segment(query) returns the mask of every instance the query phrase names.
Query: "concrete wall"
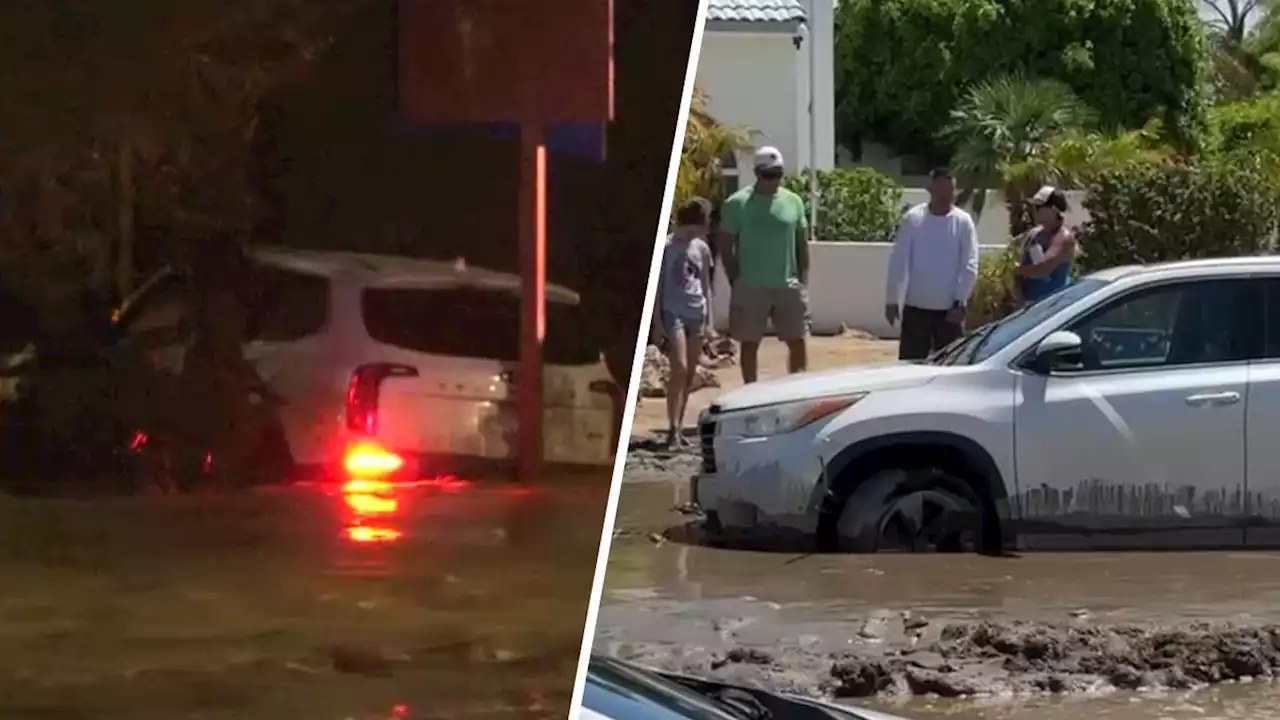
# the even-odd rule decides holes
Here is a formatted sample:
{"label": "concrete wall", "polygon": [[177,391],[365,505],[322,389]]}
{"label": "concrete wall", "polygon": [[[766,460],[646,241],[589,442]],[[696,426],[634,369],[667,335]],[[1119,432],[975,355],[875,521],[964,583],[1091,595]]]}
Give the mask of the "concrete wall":
{"label": "concrete wall", "polygon": [[[883,243],[836,243],[818,242],[811,245],[810,309],[814,331],[819,333],[833,331],[841,326],[866,331],[882,337],[897,337],[897,329],[889,326],[884,319],[885,281],[891,244]],[[727,331],[730,292],[728,283],[722,272],[718,272],[715,282],[714,315],[716,328]],[[1002,251],[1004,244],[983,245],[983,254]]]}
{"label": "concrete wall", "polygon": [[[781,151],[789,167],[797,170],[811,165],[810,159],[808,106],[809,98],[808,48],[796,49],[790,32],[709,31],[704,36],[695,83],[709,96],[710,113],[722,122],[752,130],[754,143],[773,145]],[[816,167],[826,170],[835,166],[834,117],[834,94],[830,84],[831,72],[818,74],[818,138]],[[821,53],[821,43],[830,41],[830,27],[816,31],[819,65],[830,65],[831,53]],[[740,158],[740,167],[747,170],[743,183],[751,182],[749,153]]]}

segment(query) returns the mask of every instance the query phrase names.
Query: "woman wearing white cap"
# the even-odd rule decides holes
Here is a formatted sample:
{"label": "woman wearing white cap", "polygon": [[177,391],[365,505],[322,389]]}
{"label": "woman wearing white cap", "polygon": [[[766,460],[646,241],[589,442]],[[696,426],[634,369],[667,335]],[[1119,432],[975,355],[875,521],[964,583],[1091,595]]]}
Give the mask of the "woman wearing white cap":
{"label": "woman wearing white cap", "polygon": [[1020,260],[1014,272],[1015,299],[1019,306],[1036,302],[1068,285],[1071,278],[1071,266],[1076,254],[1077,243],[1070,229],[1064,226],[1065,214],[1069,207],[1065,193],[1053,186],[1044,186],[1027,203],[1032,206],[1037,225],[1023,236]]}

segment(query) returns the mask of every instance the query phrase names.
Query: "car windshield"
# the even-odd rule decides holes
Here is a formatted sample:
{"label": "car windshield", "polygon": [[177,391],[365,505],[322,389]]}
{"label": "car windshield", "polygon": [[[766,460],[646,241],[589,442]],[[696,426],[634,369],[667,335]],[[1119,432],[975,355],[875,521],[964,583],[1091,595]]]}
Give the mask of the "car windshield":
{"label": "car windshield", "polygon": [[1060,310],[1106,286],[1111,281],[1094,278],[1086,278],[1069,285],[1035,303],[1025,307],[1001,319],[975,329],[937,352],[927,362],[936,365],[970,365],[982,362],[1004,348]]}
{"label": "car windshield", "polygon": [[593,657],[591,663],[583,699],[583,707],[611,718],[651,718],[655,720],[738,720],[738,715],[728,712],[710,700],[682,686],[641,668],[604,657]]}

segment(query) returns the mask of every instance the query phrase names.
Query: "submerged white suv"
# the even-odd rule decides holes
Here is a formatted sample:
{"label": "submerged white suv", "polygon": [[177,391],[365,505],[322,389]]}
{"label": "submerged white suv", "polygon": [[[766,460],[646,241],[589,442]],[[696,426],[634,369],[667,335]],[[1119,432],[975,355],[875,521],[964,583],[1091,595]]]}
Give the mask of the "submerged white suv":
{"label": "submerged white suv", "polygon": [[[339,477],[354,464],[388,467],[414,474],[459,474],[512,460],[516,449],[516,386],[518,382],[520,281],[517,276],[454,264],[408,258],[277,248],[252,251],[252,278],[261,307],[251,309],[257,318],[245,352],[262,378],[283,401],[278,413],[289,465]],[[604,466],[614,462],[616,390],[597,347],[586,337],[577,293],[548,284],[544,377],[545,459],[555,465]],[[167,271],[153,278],[122,306],[115,319],[122,339],[182,322],[191,294],[183,276]],[[180,343],[155,353],[157,365],[172,369],[181,367],[186,345]]]}
{"label": "submerged white suv", "polygon": [[821,548],[867,553],[886,549],[951,550],[1182,548],[1280,546],[1280,257],[1250,257],[1115,268],[1085,278],[1028,308],[970,333],[924,362],[843,367],[756,383],[722,395],[700,418],[702,465],[692,490],[712,535],[798,535],[815,538]]}

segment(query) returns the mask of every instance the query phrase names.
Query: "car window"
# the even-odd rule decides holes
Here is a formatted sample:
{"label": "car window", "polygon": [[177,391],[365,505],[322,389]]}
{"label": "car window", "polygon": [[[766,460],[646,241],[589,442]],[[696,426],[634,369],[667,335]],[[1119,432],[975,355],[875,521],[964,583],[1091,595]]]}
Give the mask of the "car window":
{"label": "car window", "polygon": [[254,268],[254,278],[247,338],[252,341],[275,342],[297,341],[317,334],[328,324],[330,311],[330,284],[327,278],[268,265],[259,265]]}
{"label": "car window", "polygon": [[1207,280],[1169,284],[1137,291],[1117,299],[1065,328],[1080,335],[1083,345],[1079,362],[1056,368],[1061,371],[1123,370],[1230,362],[1251,358],[1258,334],[1252,326],[1257,306],[1251,299],[1255,286],[1249,280]]}
{"label": "car window", "polygon": [[[369,288],[363,291],[361,303],[364,322],[371,338],[378,342],[418,352],[449,356],[516,362],[520,356],[520,297],[514,293],[478,288],[394,288]],[[589,365],[600,362],[600,351],[591,338],[580,306],[547,301],[544,360],[551,365]]]}
{"label": "car window", "polygon": [[1267,359],[1280,359],[1280,278],[1269,278],[1263,281],[1263,300],[1264,346],[1261,353],[1261,357]]}

